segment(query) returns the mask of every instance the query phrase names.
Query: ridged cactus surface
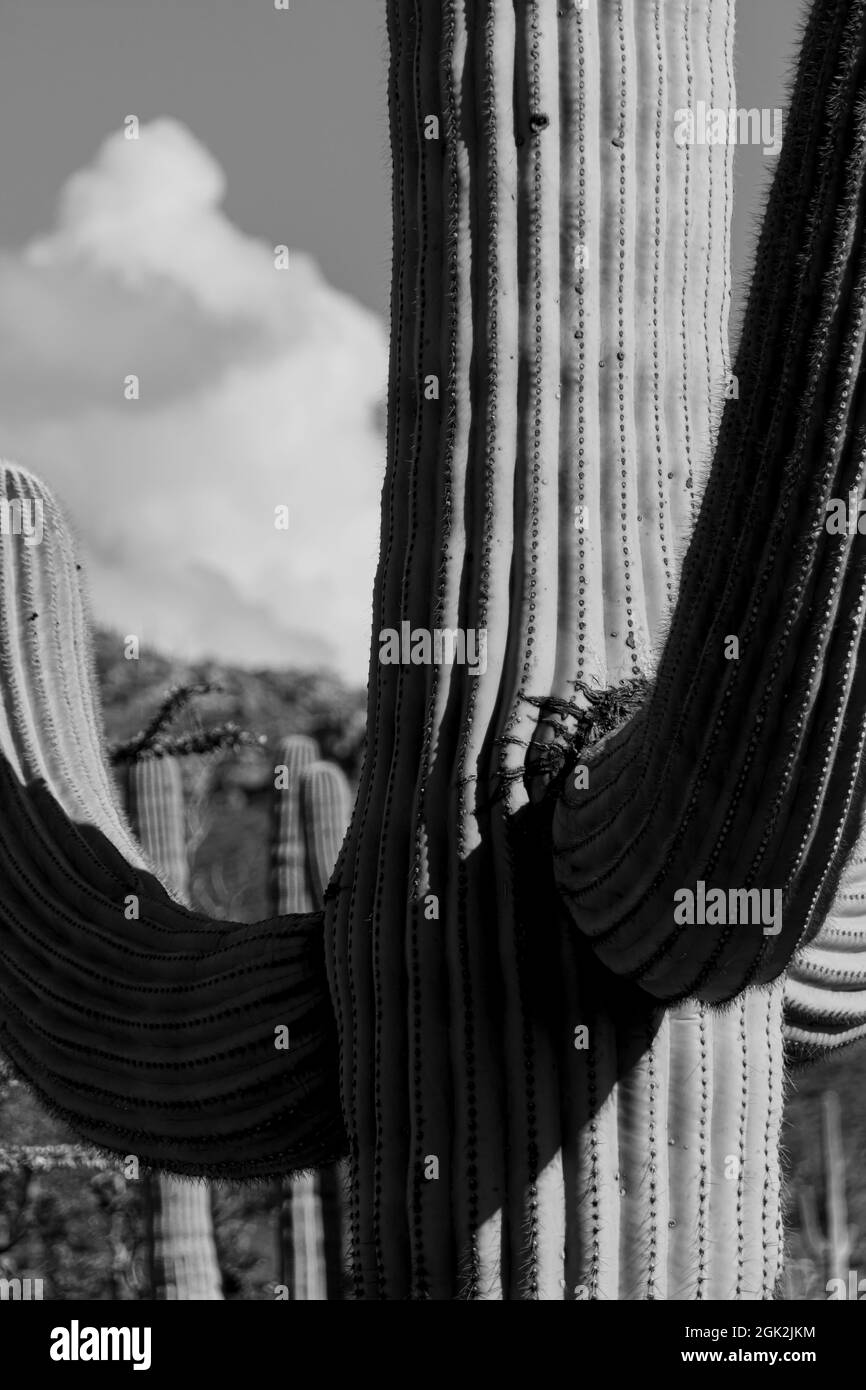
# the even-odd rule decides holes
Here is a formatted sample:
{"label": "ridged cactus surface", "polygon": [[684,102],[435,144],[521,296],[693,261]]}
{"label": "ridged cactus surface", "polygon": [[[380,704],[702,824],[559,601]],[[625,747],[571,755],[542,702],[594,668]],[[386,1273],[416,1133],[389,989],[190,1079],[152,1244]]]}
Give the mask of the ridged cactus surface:
{"label": "ridged cactus surface", "polygon": [[0,460],[0,498],[10,507],[38,508],[42,518],[42,541],[32,545],[16,534],[4,536],[0,545],[0,668],[4,696],[0,704],[0,752],[17,779],[24,784],[39,781],[75,823],[90,825],[109,838],[116,849],[135,868],[145,867],[143,856],[121,812],[118,795],[104,755],[100,706],[93,665],[88,611],[77,548],[67,522],[51,492],[30,473]]}
{"label": "ridged cactus surface", "polygon": [[[743,1001],[732,1016],[697,1005],[667,1016],[636,992],[613,993],[566,921],[552,884],[548,809],[530,810],[522,777],[528,749],[554,737],[552,705],[539,731],[535,698],[574,699],[577,678],[603,687],[651,670],[727,383],[731,149],[676,147],[674,111],[699,99],[732,107],[733,4],[726,1],[578,7],[541,4],[389,4],[394,212],[393,338],[389,451],[373,628],[485,629],[488,668],[392,666],[371,662],[368,750],[353,824],[329,897],[330,964],[341,1039],[343,1102],[351,1141],[350,1224],[356,1297],[578,1298],[586,1288],[609,1297],[769,1297],[779,1264],[778,1136],[782,1095],[778,988]],[[441,139],[425,138],[427,114],[441,118]],[[429,373],[441,378],[439,402],[424,394]]]}
{"label": "ridged cactus surface", "polygon": [[317,760],[320,752],[314,739],[301,735],[294,735],[282,740],[278,746],[275,773],[274,822],[272,853],[276,910],[281,914],[313,911],[316,905],[312,893],[308,874],[301,802],[301,777],[303,772]]}
{"label": "ridged cactus surface", "polygon": [[312,903],[317,909],[322,903],[348,826],[351,810],[350,789],[345,775],[336,764],[323,760],[317,760],[303,770],[300,783],[301,799],[301,812]]}
{"label": "ridged cactus surface", "polygon": [[805,1062],[834,1049],[866,1037],[866,831],[864,827],[845,867],[831,909],[814,938],[797,953],[786,976],[785,985],[785,1036],[788,1054],[792,1060]]}
{"label": "ridged cactus surface", "polygon": [[[153,1256],[156,1298],[175,1301],[214,1301],[222,1299],[222,1284],[213,1231],[210,1189],[205,1184],[182,1180],[170,1175],[157,1175],[152,1184]],[[131,823],[151,863],[179,900],[189,901],[189,869],[183,777],[176,759],[147,758],[133,764],[127,772],[127,805]]]}

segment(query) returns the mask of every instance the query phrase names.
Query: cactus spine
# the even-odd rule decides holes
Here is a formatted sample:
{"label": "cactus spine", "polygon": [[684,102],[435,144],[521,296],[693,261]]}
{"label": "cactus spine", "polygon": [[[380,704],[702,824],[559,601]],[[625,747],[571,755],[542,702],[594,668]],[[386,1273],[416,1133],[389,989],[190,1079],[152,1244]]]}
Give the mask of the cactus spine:
{"label": "cactus spine", "polygon": [[[319,760],[319,749],[314,739],[295,734],[281,741],[275,773],[274,825],[272,848],[275,909],[281,915],[312,911],[320,907],[349,818],[349,798],[346,780],[339,767]],[[288,1285],[295,1300],[316,1301],[341,1298],[343,1282],[343,1240],[340,1198],[341,1174],[335,1165],[296,1175],[283,1181],[284,1216],[281,1225],[281,1281]]]}
{"label": "cactus spine", "polygon": [[[155,1280],[155,1298],[184,1301],[214,1301],[222,1299],[222,1283],[214,1239],[209,1186],[158,1174],[151,1189],[154,1247],[152,1266]],[[127,804],[131,823],[147,856],[178,900],[189,902],[189,863],[187,853],[183,780],[179,764],[172,758],[147,758],[133,764],[127,772]]]}
{"label": "cactus spine", "polygon": [[[353,1291],[358,1298],[769,1298],[780,1264],[779,1145],[786,966],[793,954],[787,1027],[814,1045],[857,1035],[864,927],[848,932],[840,1027],[831,1019],[834,978],[818,953],[832,949],[833,896],[864,805],[864,555],[852,537],[828,538],[822,509],[833,491],[863,493],[861,397],[864,293],[859,230],[866,169],[866,0],[815,0],[737,362],[743,388],[716,428],[726,377],[730,147],[676,145],[676,112],[699,101],[732,108],[733,0],[616,0],[583,11],[554,1],[388,0],[395,231],[389,426],[364,768],[349,832],[325,898],[325,961],[338,1043],[324,996],[319,914],[242,929],[191,917],[113,849],[113,833],[76,830],[73,809],[20,778],[20,762],[0,767],[0,869],[11,885],[1,919],[0,1038],[16,1065],[98,1144],[127,1142],[170,1166],[265,1173],[327,1162],[344,1143],[331,1085],[337,1065],[350,1165],[349,1237]],[[673,893],[703,877],[731,889],[780,888],[785,922],[775,936],[734,921],[677,931]],[[584,755],[591,781],[581,796],[568,780],[575,754],[571,702],[641,674],[653,679],[647,705]],[[380,662],[379,633],[484,631],[484,667]],[[112,927],[133,884],[144,904],[124,952]],[[272,1022],[292,1022],[293,1047],[275,1062],[266,1040]],[[46,925],[41,884],[64,913],[61,947]],[[21,596],[5,570],[3,603],[16,610]],[[154,1007],[145,1040],[139,1012],[143,990]],[[732,633],[743,650],[726,668],[722,646]],[[698,514],[703,461],[714,461]],[[677,557],[695,523],[679,583]]]}

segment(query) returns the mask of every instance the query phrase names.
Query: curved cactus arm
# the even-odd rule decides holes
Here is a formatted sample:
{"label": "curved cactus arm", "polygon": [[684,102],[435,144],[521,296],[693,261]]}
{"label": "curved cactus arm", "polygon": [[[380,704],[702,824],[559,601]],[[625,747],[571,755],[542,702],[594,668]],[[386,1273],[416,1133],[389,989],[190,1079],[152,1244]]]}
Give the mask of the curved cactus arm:
{"label": "curved cactus arm", "polygon": [[866,836],[861,834],[857,849],[846,866],[832,909],[815,937],[795,956],[785,979],[784,1000],[784,1031],[788,1056],[793,1061],[806,1061],[866,1037]]}
{"label": "curved cactus arm", "polygon": [[[700,515],[685,561],[678,601],[650,699],[636,718],[587,756],[588,790],[568,788],[557,806],[555,833],[558,883],[576,922],[606,964],[662,999],[696,994],[709,1001],[729,998],[749,982],[772,980],[821,925],[858,828],[864,785],[866,547],[856,530],[857,506],[866,489],[866,419],[863,372],[866,270],[862,231],[866,180],[866,7],[861,0],[817,0],[806,34],[789,123],[762,235],[737,369],[741,399],[727,406]],[[781,925],[730,920],[747,914],[745,899],[731,905],[727,893],[738,888],[780,893]],[[724,891],[727,906],[719,924],[689,925],[683,889],[698,896],[698,883]],[[852,496],[855,533],[832,534],[828,522],[830,500]]]}
{"label": "curved cactus arm", "polygon": [[338,1156],[344,1147],[336,1088],[335,1038],[324,970],[321,915],[308,914],[251,924],[213,923],[177,905],[152,874],[131,868],[100,831],[75,826],[41,784],[22,785],[0,759],[0,873],[5,887],[0,908],[0,1047],[47,1104],[89,1142],[101,1148],[134,1153],[145,1162],[169,1171],[217,1175],[266,1174],[311,1166]]}
{"label": "curved cactus arm", "polygon": [[51,492],[27,470],[0,459],[0,502],[9,515],[10,530],[0,538],[0,750],[23,783],[40,778],[72,820],[97,826],[134,866],[148,862],[126,823],[101,741],[102,722],[89,633],[89,614],[77,547],[65,517]]}
{"label": "curved cactus arm", "polygon": [[335,1040],[323,954],[322,918],[309,913],[257,924],[212,923],[176,903],[159,880],[125,822],[102,748],[81,570],[72,536],[52,495],[25,471],[4,463],[0,468],[0,495],[9,507],[38,509],[42,527],[7,527],[0,546],[0,649],[3,653],[0,728],[0,1047],[50,1108],[64,1117],[86,1141],[169,1170],[196,1173],[274,1173],[315,1164],[340,1154],[344,1140],[336,1087]]}
{"label": "curved cactus arm", "polygon": [[816,936],[796,954],[784,981],[784,1033],[788,1058],[794,1062],[805,1062],[866,1037],[866,829],[864,825],[855,849],[845,867],[832,908]]}

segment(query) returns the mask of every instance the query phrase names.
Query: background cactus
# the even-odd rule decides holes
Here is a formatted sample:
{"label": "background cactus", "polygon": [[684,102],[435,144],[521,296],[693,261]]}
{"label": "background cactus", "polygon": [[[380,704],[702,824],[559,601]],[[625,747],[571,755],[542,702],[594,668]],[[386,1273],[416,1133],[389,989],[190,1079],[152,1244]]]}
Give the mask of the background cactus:
{"label": "background cactus", "polygon": [[[822,1151],[825,1192],[824,1205],[827,1234],[820,1233],[814,1194],[811,1189],[805,1189],[801,1196],[802,1228],[807,1249],[826,1279],[828,1293],[831,1280],[840,1281],[846,1298],[849,1294],[849,1275],[855,1234],[849,1226],[847,1209],[845,1156],[842,1142],[839,1098],[834,1092],[828,1092],[823,1096],[822,1113]],[[859,1292],[856,1288],[852,1294],[856,1301]]]}
{"label": "background cactus", "polygon": [[[171,1166],[256,1173],[326,1163],[344,1142],[331,1088],[336,1059],[349,1152],[349,1256],[354,1294],[361,1298],[769,1298],[781,1259],[778,1152],[786,987],[805,1049],[858,1035],[863,982],[860,925],[847,931],[841,1019],[831,1020],[833,897],[863,811],[864,563],[856,538],[827,536],[826,499],[865,485],[860,417],[866,8],[860,0],[817,0],[808,29],[737,360],[740,389],[726,404],[730,146],[676,146],[675,111],[699,101],[732,108],[733,0],[564,7],[555,0],[464,7],[455,0],[388,0],[395,231],[388,456],[370,674],[367,753],[349,832],[326,895],[324,964],[318,913],[239,930],[184,913],[146,872],[116,853],[114,827],[75,829],[76,808],[28,781],[16,761],[0,769],[0,865],[12,885],[2,912],[1,1040],[15,1064],[91,1138],[111,1147],[137,1132],[140,1150]],[[784,927],[775,937],[739,923],[677,931],[672,894],[698,880],[784,890]],[[484,631],[487,667],[380,664],[379,632],[410,628]],[[575,737],[594,694],[628,682],[620,728],[583,751]],[[3,606],[20,615],[19,545],[5,542]],[[124,949],[115,930],[125,890],[142,899]],[[63,910],[61,946],[48,933],[37,882]],[[274,1021],[291,1025],[292,1046],[280,1063],[267,1054]],[[157,999],[147,1048],[135,1006],[143,988]],[[12,650],[27,672],[42,659],[35,645]],[[591,780],[579,791],[570,776],[581,757]],[[641,678],[651,679],[646,702],[630,712]],[[68,546],[58,522],[45,553]],[[739,660],[724,661],[728,636],[739,639]],[[698,512],[704,462],[714,461]]]}
{"label": "background cactus", "polygon": [[[338,766],[321,761],[315,739],[295,734],[281,741],[274,770],[274,828],[272,849],[275,911],[283,915],[319,909],[349,820],[350,800],[347,780]],[[309,1301],[333,1300],[342,1297],[343,1277],[342,1176],[336,1164],[284,1179],[280,1251],[281,1279],[295,1299]]]}
{"label": "background cactus", "polygon": [[[214,1239],[209,1186],[200,1182],[185,1181],[168,1175],[144,1178],[150,1185],[150,1218],[152,1225],[152,1295],[162,1300],[222,1300],[222,1283]],[[133,763],[126,772],[127,805],[131,823],[147,856],[177,900],[189,901],[189,864],[187,850],[183,778],[176,759],[151,757]]]}

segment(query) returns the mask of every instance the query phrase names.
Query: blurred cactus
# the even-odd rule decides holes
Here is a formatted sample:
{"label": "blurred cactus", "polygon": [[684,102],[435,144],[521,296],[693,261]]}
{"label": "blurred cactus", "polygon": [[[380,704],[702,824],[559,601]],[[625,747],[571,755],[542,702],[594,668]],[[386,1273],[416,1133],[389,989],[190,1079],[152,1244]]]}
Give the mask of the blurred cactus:
{"label": "blurred cactus", "polygon": [[822,1163],[825,1188],[823,1207],[825,1215],[826,1233],[820,1231],[814,1191],[807,1183],[800,1189],[799,1198],[803,1240],[809,1255],[823,1273],[828,1293],[832,1280],[841,1281],[847,1297],[852,1251],[856,1242],[856,1232],[849,1226],[846,1193],[846,1167],[842,1137],[839,1098],[832,1090],[822,1096]]}
{"label": "blurred cactus", "polygon": [[[349,820],[350,800],[346,777],[336,765],[320,761],[318,745],[309,736],[293,735],[280,742],[274,774],[274,804],[272,850],[275,910],[282,915],[319,909]],[[326,1165],[313,1172],[296,1175],[282,1182],[279,1254],[280,1280],[297,1300],[318,1301],[342,1298],[344,1277],[341,1186],[343,1179],[340,1167]]]}
{"label": "blurred cactus", "polygon": [[[152,1276],[152,1297],[160,1300],[213,1301],[222,1299],[222,1282],[214,1238],[209,1185],[200,1182],[186,1181],[167,1175],[143,1176],[148,1188],[149,1225],[152,1247],[149,1263]],[[186,903],[189,896],[189,870],[183,778],[175,758],[146,756],[128,766],[126,774],[127,802],[130,819],[146,854],[177,899]]]}
{"label": "blurred cactus", "polygon": [[301,813],[306,851],[308,878],[313,907],[320,908],[350,819],[351,809],[350,789],[345,775],[336,764],[325,761],[316,761],[301,770]]}

